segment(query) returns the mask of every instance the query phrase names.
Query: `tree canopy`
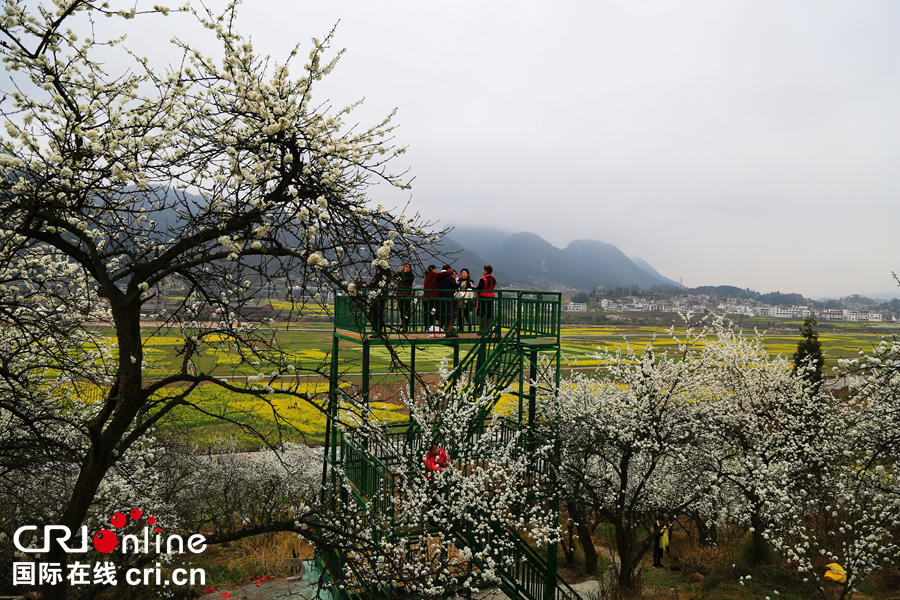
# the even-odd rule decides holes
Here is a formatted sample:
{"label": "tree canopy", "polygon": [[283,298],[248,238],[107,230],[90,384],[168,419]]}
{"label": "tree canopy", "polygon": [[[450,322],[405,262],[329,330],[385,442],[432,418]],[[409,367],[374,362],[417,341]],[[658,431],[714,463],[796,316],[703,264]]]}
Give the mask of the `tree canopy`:
{"label": "tree canopy", "polygon": [[818,385],[823,378],[822,371],[825,361],[816,329],[817,322],[814,316],[811,315],[804,320],[803,326],[799,327],[802,339],[798,342],[797,349],[793,355],[793,362],[797,373],[812,383]]}
{"label": "tree canopy", "polygon": [[[274,388],[322,408],[322,403],[306,394],[296,357],[276,344],[267,323],[249,323],[247,305],[280,289],[300,289],[310,298],[333,286],[355,294],[355,279],[394,259],[408,261],[437,240],[418,216],[373,205],[366,193],[375,182],[407,191],[411,179],[388,168],[405,149],[393,143],[393,113],[369,127],[346,122],[357,102],[335,110],[313,97],[313,86],[334,69],[342,52],[329,53],[333,32],[311,43],[299,76],[290,74],[299,46],[279,65],[256,54],[250,41],[239,35],[234,3],[222,15],[190,10],[199,29],[219,41],[220,57],[207,56],[186,40],[173,40],[184,56],[178,65],[157,65],[129,53],[122,41],[80,37],[74,31],[92,31],[94,18],[162,18],[169,9],[115,11],[91,0],[55,0],[49,7],[8,0],[1,8],[0,51],[9,80],[4,86],[0,156],[0,498],[11,499],[18,510],[2,526],[11,532],[20,524],[55,524],[77,529],[99,509],[99,495],[114,468],[146,450],[153,431],[176,406],[193,406],[189,393],[199,385],[217,385],[267,403]],[[139,318],[163,286],[175,284],[184,291],[180,305],[150,336],[175,328],[183,342],[180,368],[165,370],[155,365]],[[202,372],[197,359],[205,349],[223,345],[254,373],[241,379],[228,372]],[[62,461],[71,477],[61,477],[58,502],[45,502],[40,472]],[[106,72],[110,51],[132,62],[123,72]],[[45,590],[45,597],[63,597],[65,584]],[[48,559],[65,564],[65,556],[56,544]],[[91,400],[82,391],[100,390]]]}
{"label": "tree canopy", "polygon": [[[587,557],[593,550],[588,519],[593,513],[614,527],[617,568],[614,579],[622,588],[633,589],[642,555],[651,547],[656,514],[683,515],[698,522],[704,531],[738,524],[749,534],[747,564],[767,563],[777,554],[796,568],[797,575],[819,598],[835,597],[822,584],[819,573],[829,561],[842,565],[848,575],[838,594],[847,599],[863,579],[899,558],[900,490],[897,477],[898,445],[897,405],[900,346],[896,337],[885,338],[873,352],[839,365],[852,387],[845,397],[837,398],[815,382],[795,375],[789,359],[768,356],[760,339],[719,327],[675,337],[675,349],[657,350],[652,342],[639,353],[627,347],[595,356],[600,365],[595,375],[579,374],[562,383],[558,395],[543,399],[550,421],[557,418],[563,451],[557,457],[560,476],[560,494],[578,529]],[[640,541],[637,531],[644,526],[650,534]]]}

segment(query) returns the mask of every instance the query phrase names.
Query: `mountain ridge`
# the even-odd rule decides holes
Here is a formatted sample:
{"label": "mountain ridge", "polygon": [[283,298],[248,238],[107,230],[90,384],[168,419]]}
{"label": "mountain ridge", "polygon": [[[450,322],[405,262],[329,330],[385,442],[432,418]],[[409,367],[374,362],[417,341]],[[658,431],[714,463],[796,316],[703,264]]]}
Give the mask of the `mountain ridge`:
{"label": "mountain ridge", "polygon": [[455,249],[462,248],[492,265],[499,281],[505,286],[517,284],[522,287],[553,289],[575,289],[588,290],[598,286],[651,288],[665,285],[676,287],[682,286],[662,276],[645,261],[639,266],[614,245],[597,240],[587,239],[574,240],[564,249],[557,248],[537,234],[530,232],[509,233],[495,228],[457,226],[444,238],[447,245]]}

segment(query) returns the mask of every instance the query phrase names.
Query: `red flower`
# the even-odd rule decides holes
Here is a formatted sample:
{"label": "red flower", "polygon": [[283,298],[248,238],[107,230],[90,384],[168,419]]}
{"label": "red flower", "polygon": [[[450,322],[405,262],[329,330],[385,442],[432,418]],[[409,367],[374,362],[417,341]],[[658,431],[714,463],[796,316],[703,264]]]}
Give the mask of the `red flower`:
{"label": "red flower", "polygon": [[230,593],[226,592],[225,592],[219,596],[222,598],[231,598],[231,597]]}
{"label": "red flower", "polygon": [[210,594],[214,592],[215,590],[213,586],[211,586],[203,590],[203,594]]}

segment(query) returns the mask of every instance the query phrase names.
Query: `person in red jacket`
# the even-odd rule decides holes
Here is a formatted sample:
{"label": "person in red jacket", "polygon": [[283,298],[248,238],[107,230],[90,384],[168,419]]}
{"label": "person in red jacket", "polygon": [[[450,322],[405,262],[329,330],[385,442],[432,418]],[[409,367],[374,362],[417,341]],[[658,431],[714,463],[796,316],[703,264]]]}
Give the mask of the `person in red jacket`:
{"label": "person in red jacket", "polygon": [[481,319],[481,332],[485,331],[491,326],[495,293],[493,291],[496,286],[496,280],[492,275],[492,265],[484,265],[483,270],[483,276],[480,280],[476,288],[478,300],[477,312]]}
{"label": "person in red jacket", "polygon": [[426,331],[438,320],[438,303],[437,299],[439,295],[437,288],[437,267],[434,265],[429,265],[425,273],[423,286],[424,290],[423,295],[423,324]]}
{"label": "person in red jacket", "polygon": [[446,452],[435,443],[432,443],[431,448],[427,454],[425,460],[426,474],[426,478],[432,479],[433,474],[448,466],[449,462]]}
{"label": "person in red jacket", "polygon": [[444,276],[449,276],[451,273],[450,266],[445,266],[440,272],[435,265],[429,265],[426,272],[423,286],[424,290],[423,294],[424,324],[426,330],[431,330],[431,327],[436,326],[440,329],[446,324],[442,322],[442,302],[440,299],[440,279]]}

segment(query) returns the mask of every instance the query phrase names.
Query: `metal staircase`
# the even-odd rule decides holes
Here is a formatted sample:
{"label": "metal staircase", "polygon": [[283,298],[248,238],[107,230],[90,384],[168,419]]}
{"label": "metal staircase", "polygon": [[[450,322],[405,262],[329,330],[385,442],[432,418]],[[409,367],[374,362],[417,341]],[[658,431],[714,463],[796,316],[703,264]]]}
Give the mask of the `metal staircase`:
{"label": "metal staircase", "polygon": [[[547,574],[550,566],[515,530],[496,528],[493,534],[503,536],[513,544],[499,558],[498,562],[511,565],[500,570],[500,588],[508,597],[529,600],[580,600],[579,594],[555,572],[555,582],[549,586]],[[459,536],[462,543],[471,547],[479,545],[474,536],[467,536],[465,532],[460,532]]]}
{"label": "metal staircase", "polygon": [[[443,394],[443,399],[489,397],[469,422],[466,437],[481,435],[493,420],[500,419],[493,430],[501,432],[497,444],[516,440],[517,450],[528,456],[533,445],[547,443],[547,439],[536,440],[533,429],[536,417],[535,400],[543,387],[552,388],[559,384],[559,294],[499,291],[493,301],[495,318],[488,329],[476,337],[419,343],[472,344],[465,356],[456,363],[444,389],[457,388],[463,394]],[[339,432],[333,422],[338,397],[356,403],[333,384],[329,424],[330,452],[326,462],[339,469],[330,468],[332,490],[341,497],[343,510],[356,506],[354,517],[368,510],[377,512],[381,526],[373,535],[393,540],[403,535],[409,544],[426,543],[427,530],[400,523],[394,517],[393,499],[402,478],[409,477],[412,466],[401,458],[424,456],[426,441],[441,440],[440,415],[450,407],[437,405],[437,417],[427,433],[414,422],[385,426],[377,437],[361,436],[352,431]],[[556,547],[548,548],[546,560],[515,531],[493,523],[490,536],[503,536],[506,549],[497,562],[505,566],[497,571],[500,588],[510,597],[525,600],[574,600],[579,596],[556,573]],[[351,339],[346,332],[339,332],[339,324],[353,327],[353,338],[365,343],[379,333],[367,326],[363,306],[354,311],[352,303],[336,299],[335,338]],[[333,590],[342,600],[394,597],[405,593],[401,583],[390,589],[358,583]],[[554,497],[548,465],[537,458],[531,465],[532,499]],[[452,529],[460,547],[468,547],[477,554],[485,544],[461,523]],[[348,557],[321,554],[316,556],[320,567],[338,581],[343,577],[340,566]],[[499,417],[493,413],[504,393],[518,397],[518,409],[513,417]],[[379,324],[392,323],[390,311],[379,316]],[[490,566],[474,561],[477,568],[485,569]],[[380,306],[391,307],[389,296]],[[466,457],[453,457],[458,465]],[[337,340],[332,359],[337,360]],[[544,353],[543,369],[538,359]],[[323,484],[328,480],[323,470]]]}

